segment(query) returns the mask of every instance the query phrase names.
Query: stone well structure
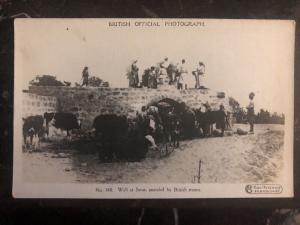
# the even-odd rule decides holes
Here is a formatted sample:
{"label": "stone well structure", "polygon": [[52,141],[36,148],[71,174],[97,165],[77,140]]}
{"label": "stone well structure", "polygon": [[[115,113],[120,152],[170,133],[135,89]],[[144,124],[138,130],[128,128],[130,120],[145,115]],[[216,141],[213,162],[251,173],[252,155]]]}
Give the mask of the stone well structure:
{"label": "stone well structure", "polygon": [[22,99],[22,117],[25,118],[29,116],[39,115],[43,115],[45,111],[46,112],[54,112],[57,110],[58,104],[57,98],[54,96],[44,96],[31,93],[23,92]]}
{"label": "stone well structure", "polygon": [[[229,103],[228,97],[208,89],[197,89],[177,90],[176,88],[169,86],[156,89],[142,88],[107,88],[85,87],[79,87],[37,86],[31,86],[27,92],[46,99],[47,95],[55,102],[56,111],[61,112],[69,112],[78,116],[82,120],[82,129],[91,129],[95,117],[102,114],[108,114],[125,115],[130,118],[134,117],[136,115],[136,111],[140,111],[142,106],[146,105],[150,105],[166,98],[174,100],[179,103],[183,102],[190,108],[196,108],[203,107],[204,103],[208,102],[213,109],[217,110],[220,104],[224,104],[226,111],[231,111]],[[46,107],[44,111],[48,111]]]}

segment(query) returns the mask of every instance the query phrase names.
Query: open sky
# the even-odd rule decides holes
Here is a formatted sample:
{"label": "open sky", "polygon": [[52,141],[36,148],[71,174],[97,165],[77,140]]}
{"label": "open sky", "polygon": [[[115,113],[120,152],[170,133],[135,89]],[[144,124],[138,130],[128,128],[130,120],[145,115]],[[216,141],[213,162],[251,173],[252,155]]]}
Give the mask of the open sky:
{"label": "open sky", "polygon": [[[248,102],[248,94],[252,91],[256,93],[255,102],[256,111],[261,108],[283,113],[290,109],[293,90],[293,69],[294,23],[288,21],[242,20],[238,21],[228,20],[201,20],[205,22],[205,27],[165,27],[162,20],[152,20],[160,23],[161,27],[108,27],[108,19],[39,19],[22,19],[15,22],[15,33],[16,37],[15,50],[15,66],[21,68],[20,72],[14,75],[16,79],[23,79],[23,88],[28,88],[28,82],[38,75],[47,74],[56,76],[58,80],[76,82],[80,82],[83,66],[89,66],[90,75],[97,76],[110,83],[111,87],[128,87],[128,81],[125,75],[127,69],[136,58],[141,72],[142,71],[167,57],[175,64],[185,58],[190,75],[189,80],[189,86],[194,86],[194,78],[191,74],[200,60],[206,64],[205,86],[218,91],[222,91],[238,100],[244,107]],[[150,21],[144,19],[134,20],[135,21]]]}

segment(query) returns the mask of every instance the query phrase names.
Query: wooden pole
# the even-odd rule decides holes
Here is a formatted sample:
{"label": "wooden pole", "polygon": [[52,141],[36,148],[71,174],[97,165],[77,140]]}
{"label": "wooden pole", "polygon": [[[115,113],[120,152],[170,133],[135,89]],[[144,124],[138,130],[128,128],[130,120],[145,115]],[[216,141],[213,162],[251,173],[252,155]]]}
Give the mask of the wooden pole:
{"label": "wooden pole", "polygon": [[200,183],[201,169],[201,160],[199,160],[199,164],[198,177],[198,183]]}

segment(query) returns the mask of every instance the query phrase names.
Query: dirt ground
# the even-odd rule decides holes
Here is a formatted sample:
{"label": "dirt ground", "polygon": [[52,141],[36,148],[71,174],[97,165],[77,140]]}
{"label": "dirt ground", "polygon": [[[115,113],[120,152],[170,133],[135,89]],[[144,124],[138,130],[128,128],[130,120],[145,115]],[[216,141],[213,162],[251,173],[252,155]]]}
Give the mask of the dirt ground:
{"label": "dirt ground", "polygon": [[[158,158],[148,157],[140,162],[124,162],[100,163],[97,154],[90,151],[82,152],[72,149],[54,149],[50,148],[49,143],[43,143],[42,150],[35,152],[23,152],[23,168],[24,174],[23,178],[25,182],[75,183],[73,182],[86,183],[189,183],[193,182],[193,177],[198,174],[199,160],[201,160],[201,183],[221,183],[276,182],[280,177],[280,173],[283,166],[283,145],[284,129],[283,125],[255,125],[255,134],[250,134],[242,136],[235,134],[231,136],[205,138],[182,141],[179,148],[165,158]],[[234,126],[234,131],[239,127],[245,130],[249,130],[247,125],[238,124]]]}

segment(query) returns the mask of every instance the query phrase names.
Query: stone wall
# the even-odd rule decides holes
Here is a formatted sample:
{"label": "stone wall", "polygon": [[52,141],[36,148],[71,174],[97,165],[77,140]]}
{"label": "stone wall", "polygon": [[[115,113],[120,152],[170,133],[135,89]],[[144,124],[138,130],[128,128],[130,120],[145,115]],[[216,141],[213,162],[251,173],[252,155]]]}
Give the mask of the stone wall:
{"label": "stone wall", "polygon": [[46,96],[55,96],[58,102],[56,111],[69,112],[76,114],[82,121],[82,128],[89,129],[92,127],[92,123],[95,117],[102,114],[108,114],[125,115],[129,117],[135,117],[136,111],[140,111],[143,105],[150,105],[153,103],[166,98],[172,99],[180,103],[185,102],[188,107],[193,108],[203,107],[203,103],[208,102],[213,109],[218,109],[220,104],[224,105],[226,110],[231,111],[227,97],[219,98],[218,93],[210,90],[189,89],[180,91],[175,88],[168,86],[165,88],[154,89],[142,88],[110,88],[82,87],[41,87],[33,86],[29,88],[29,92],[37,95]]}
{"label": "stone wall", "polygon": [[44,96],[31,93],[29,93],[23,92],[22,101],[22,117],[25,118],[29,116],[38,115],[43,115],[45,111],[46,112],[54,112],[57,110],[57,106],[58,106],[56,97],[52,96]]}

